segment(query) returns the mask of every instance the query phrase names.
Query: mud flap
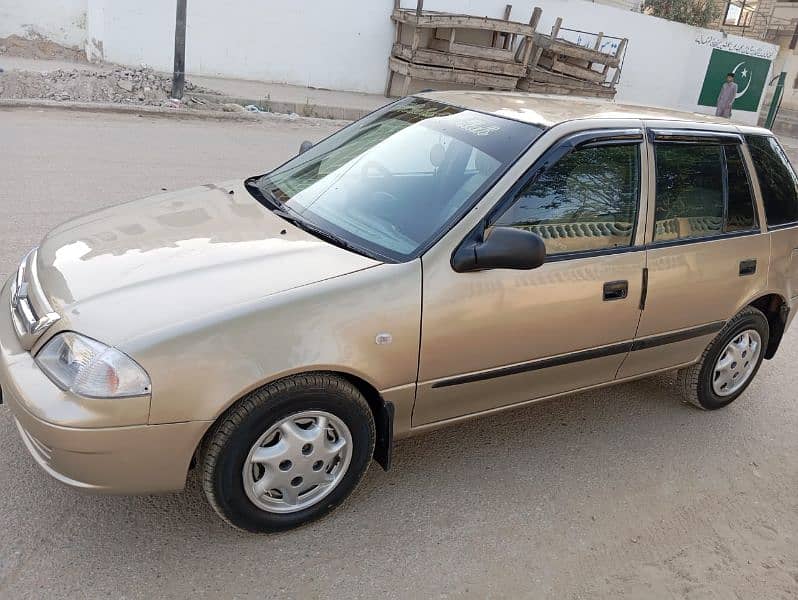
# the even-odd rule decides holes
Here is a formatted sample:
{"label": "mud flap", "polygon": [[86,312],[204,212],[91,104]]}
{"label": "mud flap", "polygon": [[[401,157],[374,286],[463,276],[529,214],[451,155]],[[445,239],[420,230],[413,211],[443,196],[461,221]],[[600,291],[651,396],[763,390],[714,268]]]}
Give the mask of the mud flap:
{"label": "mud flap", "polygon": [[375,423],[376,429],[376,441],[373,459],[387,472],[391,466],[392,456],[393,434],[393,426],[395,410],[394,405],[390,402],[383,402],[382,407],[376,415]]}

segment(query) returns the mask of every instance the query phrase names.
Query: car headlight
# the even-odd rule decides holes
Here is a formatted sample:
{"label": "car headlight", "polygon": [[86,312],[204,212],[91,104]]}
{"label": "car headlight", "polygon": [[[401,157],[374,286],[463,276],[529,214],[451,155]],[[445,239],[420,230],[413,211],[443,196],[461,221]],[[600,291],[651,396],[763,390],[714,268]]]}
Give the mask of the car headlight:
{"label": "car headlight", "polygon": [[63,332],[50,339],[35,358],[36,362],[45,374],[60,388],[82,396],[97,398],[110,398],[148,395],[152,392],[150,378],[143,368],[127,355],[112,347],[73,332]]}

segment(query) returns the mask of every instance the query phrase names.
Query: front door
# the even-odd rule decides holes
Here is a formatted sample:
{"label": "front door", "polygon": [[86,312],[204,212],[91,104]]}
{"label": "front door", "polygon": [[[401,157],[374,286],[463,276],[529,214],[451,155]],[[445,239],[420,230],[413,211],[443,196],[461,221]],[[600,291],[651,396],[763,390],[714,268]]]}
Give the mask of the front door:
{"label": "front door", "polygon": [[545,153],[499,203],[486,221],[488,236],[492,226],[510,226],[534,231],[544,239],[548,255],[545,264],[531,271],[498,269],[456,274],[447,260],[424,260],[422,331],[418,393],[413,416],[413,426],[428,424],[611,381],[630,348],[638,325],[645,253],[643,246],[644,215],[640,210],[641,190],[646,190],[646,149],[640,129],[583,133],[565,140]]}
{"label": "front door", "polygon": [[648,288],[634,349],[620,371],[619,377],[627,377],[683,365],[695,361],[724,324],[766,287],[771,242],[760,226],[744,149],[739,135],[653,129],[652,171],[657,173],[651,187],[655,190],[653,214],[650,219],[651,239],[647,251]]}

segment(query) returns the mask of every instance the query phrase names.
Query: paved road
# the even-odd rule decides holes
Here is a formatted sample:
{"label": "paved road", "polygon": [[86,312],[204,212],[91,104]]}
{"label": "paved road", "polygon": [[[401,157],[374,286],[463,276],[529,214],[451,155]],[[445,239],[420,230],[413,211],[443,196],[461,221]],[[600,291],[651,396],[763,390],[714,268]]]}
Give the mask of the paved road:
{"label": "paved road", "polygon": [[[5,409],[0,407],[0,598],[112,597],[402,598],[796,598],[798,586],[798,329],[792,330],[775,360],[766,363],[746,395],[726,410],[705,414],[678,403],[667,377],[637,382],[513,411],[399,443],[391,473],[372,468],[354,497],[332,516],[308,528],[267,538],[233,532],[214,517],[192,477],[186,493],[156,497],[88,497],[60,486],[39,470],[24,449]],[[19,111],[0,114],[0,276],[10,273],[19,256],[55,224],[85,211],[160,191],[260,172],[292,153],[303,138],[317,139],[329,132],[328,126],[240,124]]]}

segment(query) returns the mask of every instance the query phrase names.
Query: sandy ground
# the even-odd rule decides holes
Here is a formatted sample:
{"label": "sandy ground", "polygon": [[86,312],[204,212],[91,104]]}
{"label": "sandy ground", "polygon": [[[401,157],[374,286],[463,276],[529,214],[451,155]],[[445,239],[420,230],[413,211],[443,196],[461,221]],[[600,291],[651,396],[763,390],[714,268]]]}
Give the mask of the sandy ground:
{"label": "sandy ground", "polygon": [[[746,395],[725,410],[705,414],[679,403],[666,377],[632,383],[515,410],[398,443],[392,472],[371,468],[354,497],[331,516],[309,527],[268,538],[238,533],[221,524],[206,505],[193,476],[185,493],[158,497],[88,497],[59,485],[38,469],[25,450],[5,408],[0,407],[0,598],[124,597],[261,598],[591,598],[788,599],[798,597],[798,328],[789,332],[776,359],[765,363]],[[262,172],[294,152],[302,139],[320,139],[330,127],[287,123],[221,123],[51,112],[0,111],[0,277],[11,273],[19,257],[55,224],[88,210],[171,189]]]}
{"label": "sandy ground", "polygon": [[27,37],[13,35],[6,37],[0,37],[0,66],[2,66],[2,58],[9,56],[34,59],[57,60],[63,60],[78,63],[87,63],[85,52],[78,48],[67,47],[54,42],[32,32]]}

